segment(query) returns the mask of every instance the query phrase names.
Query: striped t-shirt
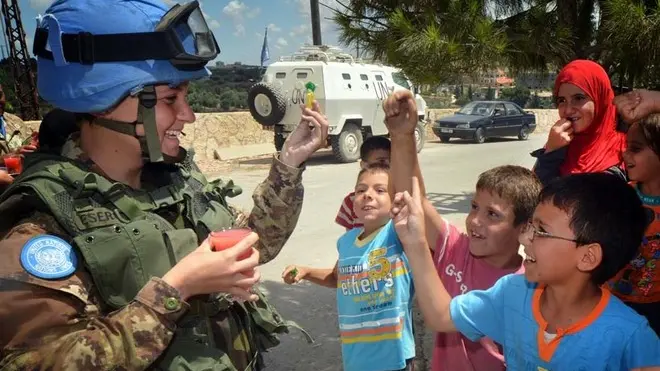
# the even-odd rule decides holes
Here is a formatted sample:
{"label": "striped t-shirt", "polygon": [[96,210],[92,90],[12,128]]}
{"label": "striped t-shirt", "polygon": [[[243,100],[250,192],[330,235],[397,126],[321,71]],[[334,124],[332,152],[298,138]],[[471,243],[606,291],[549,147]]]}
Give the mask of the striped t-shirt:
{"label": "striped t-shirt", "polygon": [[362,227],[362,224],[358,219],[353,209],[354,205],[355,192],[350,192],[344,199],[341,205],[335,220],[336,223],[342,226],[348,230],[356,228]]}
{"label": "striped t-shirt", "polygon": [[412,329],[412,316],[411,309],[414,292],[413,282],[407,258],[395,231],[391,220],[386,225],[362,240],[357,239],[364,229],[355,228],[345,233],[338,241],[338,275],[337,302],[344,371],[379,371],[404,369],[407,360],[415,357],[415,347]]}

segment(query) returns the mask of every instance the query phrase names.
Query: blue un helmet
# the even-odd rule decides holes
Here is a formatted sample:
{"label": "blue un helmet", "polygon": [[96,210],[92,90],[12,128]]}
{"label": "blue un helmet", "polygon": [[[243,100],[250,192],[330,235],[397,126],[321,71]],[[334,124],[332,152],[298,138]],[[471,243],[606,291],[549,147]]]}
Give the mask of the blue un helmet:
{"label": "blue un helmet", "polygon": [[[156,102],[155,85],[166,84],[174,87],[184,82],[199,79],[211,75],[205,64],[217,57],[220,51],[215,38],[202,14],[198,0],[168,8],[161,0],[56,0],[39,19],[34,39],[33,52],[38,62],[38,89],[41,96],[56,107],[67,111],[79,113],[100,113],[112,108],[128,96],[137,96],[139,102],[137,120],[132,123],[98,118],[93,121],[111,130],[133,136],[139,139],[144,157],[148,162],[158,162],[163,160],[155,119],[155,108]],[[139,137],[136,133],[136,124],[144,124],[145,135]]]}

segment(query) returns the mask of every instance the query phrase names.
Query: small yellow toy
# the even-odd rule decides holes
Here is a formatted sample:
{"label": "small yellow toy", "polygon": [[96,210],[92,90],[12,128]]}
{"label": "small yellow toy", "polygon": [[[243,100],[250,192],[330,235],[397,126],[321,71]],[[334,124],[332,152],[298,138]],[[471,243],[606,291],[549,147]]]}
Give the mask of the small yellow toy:
{"label": "small yellow toy", "polygon": [[305,86],[307,91],[306,95],[305,104],[307,108],[312,109],[314,100],[315,100],[315,96],[314,92],[316,88],[316,85],[312,82],[308,82]]}

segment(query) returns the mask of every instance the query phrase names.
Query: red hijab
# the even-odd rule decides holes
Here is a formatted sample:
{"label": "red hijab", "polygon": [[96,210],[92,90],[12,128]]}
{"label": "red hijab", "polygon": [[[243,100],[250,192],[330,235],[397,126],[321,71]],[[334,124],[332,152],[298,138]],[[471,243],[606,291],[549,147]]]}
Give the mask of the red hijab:
{"label": "red hijab", "polygon": [[625,149],[626,143],[625,134],[620,132],[616,131],[616,109],[613,103],[614,93],[608,75],[600,65],[590,60],[574,60],[566,65],[560,72],[556,79],[553,92],[556,97],[562,83],[569,83],[581,88],[595,103],[595,114],[591,125],[583,132],[575,135],[568,146],[567,155],[560,168],[560,175],[565,175],[576,173],[601,172],[613,166],[622,164],[622,154]]}

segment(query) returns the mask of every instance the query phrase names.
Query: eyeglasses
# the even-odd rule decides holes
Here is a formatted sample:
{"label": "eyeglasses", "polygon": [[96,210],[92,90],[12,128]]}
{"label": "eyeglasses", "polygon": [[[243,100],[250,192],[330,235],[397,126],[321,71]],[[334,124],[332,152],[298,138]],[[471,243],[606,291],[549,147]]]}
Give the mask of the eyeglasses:
{"label": "eyeglasses", "polygon": [[589,242],[577,239],[568,238],[554,235],[548,232],[540,231],[530,222],[529,222],[526,227],[523,233],[527,233],[532,232],[532,236],[529,240],[533,242],[535,237],[548,238],[553,239],[557,239],[572,242],[578,245],[582,245],[589,244]]}

